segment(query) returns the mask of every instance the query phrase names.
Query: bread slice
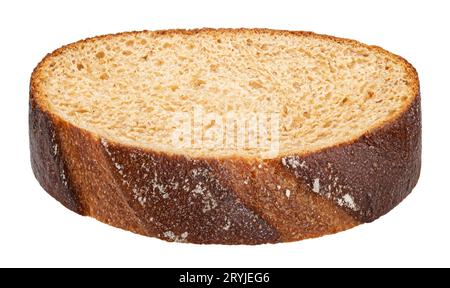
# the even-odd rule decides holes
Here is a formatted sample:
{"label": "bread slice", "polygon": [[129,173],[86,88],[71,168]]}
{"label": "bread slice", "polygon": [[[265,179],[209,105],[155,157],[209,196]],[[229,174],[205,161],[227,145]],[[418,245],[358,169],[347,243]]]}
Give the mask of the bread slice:
{"label": "bread slice", "polygon": [[249,244],[293,241],[338,232],[378,218],[389,211],[410,193],[419,178],[421,159],[421,123],[419,83],[416,71],[407,61],[378,47],[365,45],[355,41],[311,33],[260,29],[201,29],[133,32],[96,37],[65,46],[48,55],[33,72],[30,91],[30,141],[32,166],[36,177],[46,191],[68,208],[80,214],[91,216],[105,223],[141,234],[167,240],[197,243]]}

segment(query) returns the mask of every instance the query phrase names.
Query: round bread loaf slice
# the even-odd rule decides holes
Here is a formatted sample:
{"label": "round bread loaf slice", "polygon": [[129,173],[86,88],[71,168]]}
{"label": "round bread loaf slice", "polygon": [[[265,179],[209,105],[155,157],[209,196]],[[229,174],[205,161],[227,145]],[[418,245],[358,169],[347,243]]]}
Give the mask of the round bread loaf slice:
{"label": "round bread loaf slice", "polygon": [[418,76],[414,68],[405,60],[378,47],[365,45],[355,41],[310,33],[261,29],[201,29],[133,32],[96,37],[65,46],[46,56],[32,74],[30,93],[30,140],[32,168],[37,179],[48,193],[68,208],[82,215],[88,215],[108,224],[141,234],[171,241],[199,243],[252,244],[293,241],[338,232],[376,219],[391,210],[409,194],[418,180],[421,163],[421,120]]}

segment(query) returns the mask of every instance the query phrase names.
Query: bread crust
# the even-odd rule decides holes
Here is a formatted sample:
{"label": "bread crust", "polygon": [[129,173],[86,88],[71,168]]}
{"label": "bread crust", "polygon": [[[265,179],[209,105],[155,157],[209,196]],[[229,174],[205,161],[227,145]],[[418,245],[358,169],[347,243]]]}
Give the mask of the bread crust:
{"label": "bread crust", "polygon": [[[253,159],[237,157],[205,158],[170,154],[112,142],[74,125],[54,114],[41,100],[43,93],[38,86],[42,63],[67,49],[74,49],[76,44],[70,44],[48,55],[34,71],[31,79],[29,121],[31,161],[35,176],[44,189],[57,200],[76,213],[93,217],[108,224],[143,235],[179,242],[233,244],[255,244],[293,241],[335,233],[378,218],[392,209],[408,195],[418,181],[421,163],[421,121],[419,83],[415,69],[403,58],[392,54],[409,72],[409,81],[415,92],[413,100],[401,111],[377,127],[346,143],[307,153],[283,155],[273,159]],[[325,38],[335,41],[367,46],[356,41],[315,34],[310,32],[279,31],[263,29],[251,29],[256,33],[291,33]],[[199,30],[170,30],[152,32],[158,34],[232,31],[236,33],[247,29],[222,30],[203,29]],[[389,53],[376,46],[369,46],[376,52]],[[95,41],[98,37],[80,41]]]}

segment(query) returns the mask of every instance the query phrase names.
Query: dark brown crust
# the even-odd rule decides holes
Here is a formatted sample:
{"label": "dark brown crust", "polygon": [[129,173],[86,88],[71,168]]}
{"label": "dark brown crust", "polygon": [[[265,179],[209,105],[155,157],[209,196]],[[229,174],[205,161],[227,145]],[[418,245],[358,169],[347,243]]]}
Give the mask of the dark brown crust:
{"label": "dark brown crust", "polygon": [[[353,142],[331,147],[309,155],[286,157],[284,162],[287,169],[292,172],[298,180],[308,184],[312,190],[315,179],[319,179],[320,190],[318,193],[325,196],[337,203],[340,203],[347,212],[362,222],[370,222],[387,213],[404,199],[413,189],[419,178],[421,165],[421,121],[420,98],[418,95],[411,106],[397,119],[362,136]],[[349,195],[356,206],[353,210],[345,204],[344,195]],[[293,160],[304,164],[304,168],[289,164]]]}
{"label": "dark brown crust", "polygon": [[63,156],[59,150],[59,136],[56,130],[56,123],[52,121],[50,115],[42,110],[37,104],[30,92],[29,111],[29,131],[30,153],[32,169],[36,178],[44,189],[52,196],[66,207],[73,211],[81,214],[82,210],[79,202],[67,177],[67,170]]}
{"label": "dark brown crust", "polygon": [[[88,215],[109,224],[144,235],[157,237],[167,240],[197,243],[252,244],[292,241],[338,232],[375,219],[388,212],[410,193],[419,178],[421,159],[421,124],[419,86],[416,71],[401,57],[389,54],[397,59],[410,73],[410,84],[416,93],[412,103],[382,125],[347,143],[300,155],[285,155],[269,160],[246,159],[236,157],[214,158],[192,158],[147,150],[111,142],[73,125],[52,114],[39,99],[41,91],[38,86],[42,62],[32,75],[30,94],[30,143],[32,167],[37,179],[48,193],[71,210],[83,215]],[[362,45],[355,41],[305,32],[279,31],[256,29],[255,33],[291,33],[327,38],[333,41]],[[207,30],[180,30],[158,31],[155,35],[169,33],[195,33]],[[67,49],[73,49],[74,43],[46,57],[43,62]],[[380,48],[371,46],[375,52],[389,53]],[[82,41],[93,41],[97,38]]]}

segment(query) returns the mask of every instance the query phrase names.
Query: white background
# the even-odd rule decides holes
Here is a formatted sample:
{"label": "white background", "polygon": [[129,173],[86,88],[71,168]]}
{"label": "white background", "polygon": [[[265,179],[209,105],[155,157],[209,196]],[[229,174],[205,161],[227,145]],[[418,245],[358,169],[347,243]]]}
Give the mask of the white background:
{"label": "white background", "polygon": [[[157,1],[40,1],[0,1],[1,52],[0,57],[1,110],[0,171],[0,266],[80,266],[219,267],[262,267],[395,266],[450,266],[450,202],[448,141],[450,64],[449,55],[449,1],[279,1]],[[423,115],[423,164],[421,178],[413,193],[389,214],[374,222],[339,234],[295,243],[257,246],[206,246],[172,243],[144,237],[107,226],[89,218],[79,216],[65,209],[45,193],[33,176],[30,166],[28,144],[28,84],[32,70],[45,54],[63,45],[89,36],[131,30],[206,27],[260,27],[311,31],[359,40],[366,43],[379,45],[406,58],[417,68],[421,84]]]}

